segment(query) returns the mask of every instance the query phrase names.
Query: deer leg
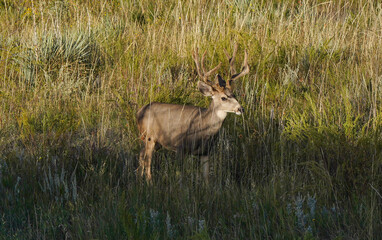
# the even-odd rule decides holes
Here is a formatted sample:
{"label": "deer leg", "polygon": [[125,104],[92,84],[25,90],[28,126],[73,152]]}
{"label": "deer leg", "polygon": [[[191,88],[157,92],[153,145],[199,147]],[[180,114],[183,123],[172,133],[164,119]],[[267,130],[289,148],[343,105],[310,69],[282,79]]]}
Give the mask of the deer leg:
{"label": "deer leg", "polygon": [[153,139],[148,138],[145,149],[145,154],[144,152],[145,157],[144,164],[144,168],[146,176],[146,179],[149,183],[151,180],[151,162],[152,156],[155,146],[155,141],[153,141]]}
{"label": "deer leg", "polygon": [[176,171],[176,178],[179,182],[181,186],[182,185],[183,175],[185,170],[184,169],[184,152],[182,147],[178,147],[176,151],[176,153],[175,157],[176,161],[180,163],[181,165],[180,164],[181,169],[180,172]]}
{"label": "deer leg", "polygon": [[145,157],[146,147],[143,147],[140,152],[139,157],[139,167],[137,169],[137,174],[139,177],[143,177],[144,171],[144,167]]}
{"label": "deer leg", "polygon": [[146,173],[146,177],[147,181],[150,181],[151,179],[151,160],[153,151],[155,146],[155,142],[150,138],[147,138],[145,146],[140,152],[139,157],[139,167],[137,168],[137,172],[138,176],[143,177],[144,173]]}
{"label": "deer leg", "polygon": [[209,163],[208,156],[202,156],[200,157],[201,163],[201,168],[203,172],[203,176],[206,184],[208,184],[209,178]]}

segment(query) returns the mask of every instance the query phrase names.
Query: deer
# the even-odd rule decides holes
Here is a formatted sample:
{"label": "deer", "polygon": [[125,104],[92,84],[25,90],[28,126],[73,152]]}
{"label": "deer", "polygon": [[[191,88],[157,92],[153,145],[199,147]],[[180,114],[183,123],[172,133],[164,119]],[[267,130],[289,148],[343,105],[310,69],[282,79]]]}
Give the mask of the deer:
{"label": "deer", "polygon": [[216,136],[220,129],[228,113],[234,113],[238,115],[244,114],[244,109],[240,104],[233,93],[233,82],[249,73],[248,58],[247,50],[244,50],[244,59],[241,72],[236,73],[234,63],[237,51],[237,44],[235,44],[231,58],[224,48],[224,51],[229,63],[230,73],[230,78],[226,81],[217,73],[214,81],[207,79],[211,76],[221,67],[221,62],[211,70],[207,71],[204,66],[204,61],[207,51],[203,53],[200,64],[197,47],[191,54],[196,65],[196,71],[200,79],[197,84],[199,90],[204,96],[211,97],[212,100],[208,108],[204,108],[190,105],[184,105],[154,102],[148,104],[144,106],[138,111],[136,116],[138,129],[144,145],[139,154],[139,166],[136,171],[138,176],[142,179],[144,174],[146,175],[146,181],[151,183],[151,162],[153,153],[157,144],[163,147],[176,152],[177,154],[189,154],[199,156],[200,158],[203,177],[206,183],[208,183],[209,173],[209,150],[216,140]]}

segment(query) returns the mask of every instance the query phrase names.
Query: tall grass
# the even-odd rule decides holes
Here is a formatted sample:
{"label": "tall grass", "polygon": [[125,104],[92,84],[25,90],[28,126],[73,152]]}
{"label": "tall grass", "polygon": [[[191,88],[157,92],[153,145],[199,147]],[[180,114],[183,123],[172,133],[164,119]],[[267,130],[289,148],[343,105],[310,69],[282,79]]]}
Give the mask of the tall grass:
{"label": "tall grass", "polygon": [[[185,239],[376,239],[382,234],[382,111],[381,106],[382,4],[372,0],[350,1],[228,1],[73,1],[4,1],[0,5],[0,236],[5,239]],[[208,52],[207,66],[212,66],[223,60],[222,74],[227,75],[228,66],[223,49],[231,50],[235,41],[239,44],[239,62],[244,48],[248,50],[251,73],[236,85],[236,93],[247,113],[242,117],[228,116],[221,131],[215,148],[211,155],[211,180],[209,185],[203,184],[198,174],[200,166],[195,157],[188,156],[180,162],[173,153],[161,149],[157,151],[153,160],[153,185],[148,186],[136,180],[137,155],[141,146],[137,133],[135,114],[140,106],[155,101],[196,105],[206,107],[209,101],[196,91],[197,76],[190,52],[197,47]]]}

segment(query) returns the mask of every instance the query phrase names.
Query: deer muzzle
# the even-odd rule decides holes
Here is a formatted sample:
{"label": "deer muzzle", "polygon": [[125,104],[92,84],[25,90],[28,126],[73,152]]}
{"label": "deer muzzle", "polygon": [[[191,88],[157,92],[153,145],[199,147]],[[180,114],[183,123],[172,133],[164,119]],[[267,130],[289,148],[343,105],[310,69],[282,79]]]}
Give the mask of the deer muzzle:
{"label": "deer muzzle", "polygon": [[235,113],[238,115],[240,115],[244,113],[244,108],[240,106],[236,111]]}

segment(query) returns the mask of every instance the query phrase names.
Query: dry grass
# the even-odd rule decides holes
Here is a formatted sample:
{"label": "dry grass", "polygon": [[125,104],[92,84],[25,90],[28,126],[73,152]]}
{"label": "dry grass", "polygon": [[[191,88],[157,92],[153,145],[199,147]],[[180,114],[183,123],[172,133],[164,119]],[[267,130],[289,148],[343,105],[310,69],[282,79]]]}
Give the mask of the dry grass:
{"label": "dry grass", "polygon": [[[196,239],[288,239],[301,238],[376,239],[382,232],[382,190],[381,85],[382,4],[374,1],[244,1],[149,1],[4,1],[0,2],[0,235],[4,239],[129,238],[183,239],[191,236]],[[196,47],[209,52],[207,64],[212,66],[225,59],[223,48],[232,49],[234,41],[249,51],[251,71],[237,86],[237,94],[247,113],[242,117],[228,116],[212,158],[211,184],[205,187],[197,177],[199,165],[191,156],[180,163],[171,152],[160,150],[154,159],[154,185],[149,187],[136,181],[134,171],[137,166],[136,156],[140,147],[135,124],[135,113],[140,106],[152,101],[193,104],[206,107],[209,101],[195,91],[197,78],[190,52]],[[223,61],[223,69],[228,69],[228,63]]]}

